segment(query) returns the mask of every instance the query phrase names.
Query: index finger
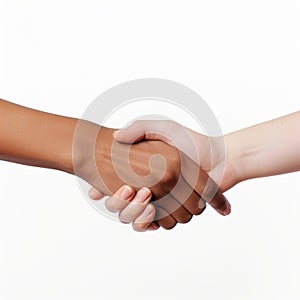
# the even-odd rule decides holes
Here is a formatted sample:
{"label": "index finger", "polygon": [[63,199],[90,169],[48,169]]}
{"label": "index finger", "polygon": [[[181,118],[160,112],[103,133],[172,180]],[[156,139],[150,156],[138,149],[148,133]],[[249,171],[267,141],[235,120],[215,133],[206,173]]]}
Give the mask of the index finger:
{"label": "index finger", "polygon": [[198,195],[215,209],[219,213],[224,216],[230,214],[231,210],[231,205],[223,194],[220,190],[216,182],[211,178],[209,176],[206,172],[187,156],[181,153],[183,162],[182,170],[182,174],[184,179],[194,190]]}

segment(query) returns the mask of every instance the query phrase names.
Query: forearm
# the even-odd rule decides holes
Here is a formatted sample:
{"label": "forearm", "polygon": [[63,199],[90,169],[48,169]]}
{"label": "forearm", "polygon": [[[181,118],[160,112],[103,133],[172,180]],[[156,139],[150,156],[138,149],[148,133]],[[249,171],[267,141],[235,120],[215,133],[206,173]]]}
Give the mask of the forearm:
{"label": "forearm", "polygon": [[300,111],[292,114],[231,133],[225,136],[225,140],[227,148],[228,160],[232,162],[240,180],[241,181],[253,178],[269,176],[298,171],[300,170]]}
{"label": "forearm", "polygon": [[28,165],[61,170],[66,172],[73,173],[72,156],[72,147],[73,137],[77,122],[77,119],[69,118],[39,111],[31,109],[2,100],[0,100],[0,159],[4,160]]}

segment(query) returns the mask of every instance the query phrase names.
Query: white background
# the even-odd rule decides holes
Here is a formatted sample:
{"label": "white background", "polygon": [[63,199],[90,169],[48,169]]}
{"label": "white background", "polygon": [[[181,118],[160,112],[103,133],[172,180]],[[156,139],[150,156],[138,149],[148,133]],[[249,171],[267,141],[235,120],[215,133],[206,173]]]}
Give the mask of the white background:
{"label": "white background", "polygon": [[[113,1],[22,1],[9,0],[0,2],[0,97],[24,105],[60,114],[80,117],[87,105],[106,89],[125,81],[146,77],[166,78],[183,83],[198,92],[213,109],[225,133],[298,110],[300,102],[300,1],[255,0],[251,1],[155,1]],[[240,184],[226,193],[233,206],[232,214],[224,219],[209,208],[202,216],[193,219],[189,224],[177,226],[174,230],[142,234],[132,231],[130,227],[107,219],[91,208],[81,194],[73,177],[62,173],[0,162],[0,300],[21,299],[190,299],[216,300],[239,299],[300,299],[300,241],[298,232],[300,203],[299,173],[250,181]]]}

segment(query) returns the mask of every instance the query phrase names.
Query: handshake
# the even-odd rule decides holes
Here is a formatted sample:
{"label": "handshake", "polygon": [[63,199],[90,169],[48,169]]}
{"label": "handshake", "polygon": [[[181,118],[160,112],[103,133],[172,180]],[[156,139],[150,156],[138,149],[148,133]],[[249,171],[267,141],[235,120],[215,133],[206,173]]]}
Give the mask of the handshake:
{"label": "handshake", "polygon": [[[98,200],[107,195],[111,196],[105,203],[108,210],[112,212],[118,212],[120,221],[124,223],[132,223],[135,230],[139,231],[154,230],[160,227],[171,229],[178,223],[186,223],[190,221],[193,215],[199,215],[204,211],[207,203],[222,215],[228,215],[231,210],[230,205],[222,193],[235,184],[237,179],[231,163],[225,166],[225,162],[229,162],[225,158],[223,137],[216,138],[208,137],[186,128],[175,122],[174,121],[136,121],[126,129],[118,130],[102,127],[86,121],[78,121],[73,147],[73,161],[74,173],[91,184],[94,188],[90,190],[89,194],[92,199]],[[216,182],[221,181],[220,189]]]}
{"label": "handshake", "polygon": [[0,99],[0,160],[63,171],[78,176],[93,186],[89,193],[90,197],[96,201],[107,195],[106,206],[108,210],[119,213],[119,220],[124,223],[132,223],[134,229],[138,231],[156,230],[160,227],[171,229],[178,223],[187,223],[195,215],[200,215],[208,204],[222,215],[228,215],[231,211],[231,206],[222,193],[240,182],[248,179],[300,171],[300,112],[298,112],[228,134],[223,137],[209,137],[188,129],[173,121],[136,121],[126,129],[118,130],[103,127],[87,121],[47,113],[31,109]]}

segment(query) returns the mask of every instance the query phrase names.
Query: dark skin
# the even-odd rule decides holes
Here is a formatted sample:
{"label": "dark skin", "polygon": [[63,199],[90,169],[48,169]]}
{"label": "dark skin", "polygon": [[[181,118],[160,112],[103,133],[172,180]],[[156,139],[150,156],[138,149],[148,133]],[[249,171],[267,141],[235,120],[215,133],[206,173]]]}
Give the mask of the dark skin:
{"label": "dark skin", "polygon": [[[55,169],[79,176],[95,187],[109,195],[114,194],[122,185],[127,184],[137,189],[143,186],[150,188],[154,197],[156,208],[156,221],[159,225],[167,229],[174,227],[177,222],[185,223],[189,221],[193,215],[200,214],[205,207],[201,198],[202,191],[209,178],[205,172],[190,161],[187,157],[181,156],[177,149],[160,141],[148,141],[130,145],[118,143],[113,144],[113,129],[106,128],[90,122],[47,113],[23,107],[0,99],[0,159],[32,166]],[[227,205],[227,200],[219,191],[211,203],[218,210]],[[192,173],[193,180],[184,175]],[[145,209],[146,202],[141,205]]]}
{"label": "dark skin", "polygon": [[[114,142],[113,135],[114,130],[109,128],[102,127],[82,120],[78,128],[77,140],[80,142],[74,146],[78,149],[79,160],[75,159],[75,173],[82,178],[98,189],[103,191],[108,195],[114,194],[117,189],[125,183],[130,186],[136,189],[143,187],[148,187],[151,189],[156,210],[156,223],[166,229],[172,229],[177,223],[186,223],[195,215],[201,214],[205,208],[205,204],[201,197],[204,187],[209,179],[206,173],[187,157],[179,152],[175,148],[160,141],[147,141],[138,143],[131,145]],[[218,192],[211,202],[211,205],[220,210],[228,203],[222,194]],[[136,204],[136,210],[143,210],[150,200],[140,204]],[[131,218],[124,220],[120,220],[127,223],[135,221]],[[188,177],[184,176],[181,172],[188,172]],[[110,210],[120,211],[119,206],[114,209]],[[151,169],[148,163],[151,161]],[[157,156],[152,160],[153,155]],[[125,203],[121,201],[121,206]]]}

